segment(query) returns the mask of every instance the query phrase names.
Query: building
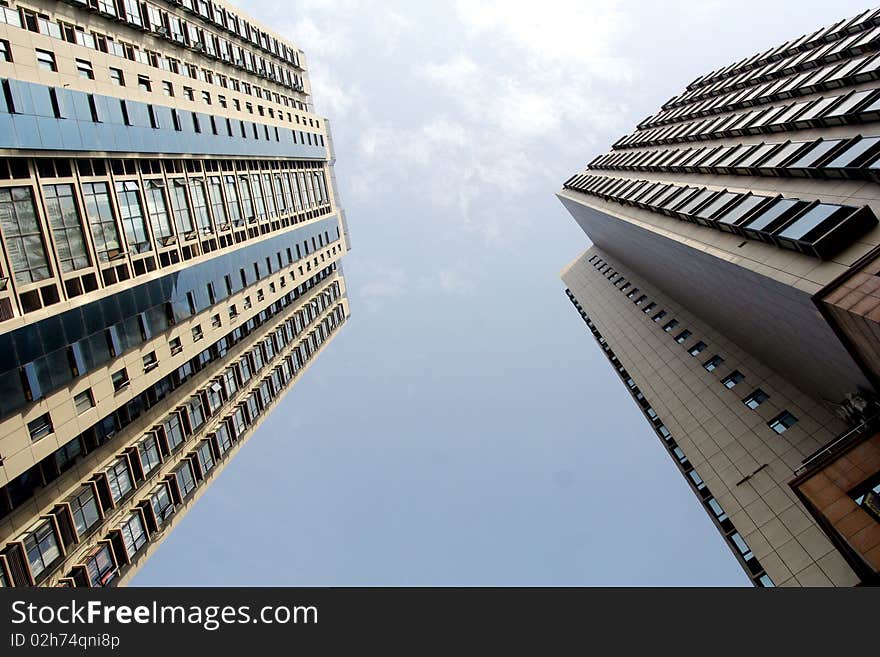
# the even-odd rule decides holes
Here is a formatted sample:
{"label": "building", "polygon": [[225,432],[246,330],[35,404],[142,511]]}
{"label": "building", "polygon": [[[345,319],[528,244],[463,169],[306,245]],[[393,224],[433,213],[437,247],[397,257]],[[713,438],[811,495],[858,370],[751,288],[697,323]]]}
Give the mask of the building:
{"label": "building", "polygon": [[880,358],[880,123],[880,10],[869,10],[699,77],[565,183],[557,196],[594,244],[561,273],[570,299],[755,585],[851,585],[877,583],[880,557],[880,427],[876,421]]}
{"label": "building", "polygon": [[333,146],[327,120],[314,114],[303,52],[223,2],[192,0],[137,2],[129,0],[11,1],[0,2],[0,239],[0,586],[117,586],[127,581],[337,332],[349,314],[340,260],[348,250],[347,228],[335,191]]}

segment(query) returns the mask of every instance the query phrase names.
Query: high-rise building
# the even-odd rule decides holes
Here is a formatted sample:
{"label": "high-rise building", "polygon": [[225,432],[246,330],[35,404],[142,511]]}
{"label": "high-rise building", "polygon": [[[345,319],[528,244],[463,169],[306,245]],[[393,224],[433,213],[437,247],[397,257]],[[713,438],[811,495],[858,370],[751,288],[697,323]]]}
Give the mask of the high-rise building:
{"label": "high-rise building", "polygon": [[876,420],[880,359],[880,123],[880,10],[870,10],[703,75],[565,183],[558,197],[594,244],[562,272],[570,299],[755,585],[853,585],[877,582],[880,563],[880,429]]}
{"label": "high-rise building", "polygon": [[349,309],[339,260],[348,251],[347,228],[335,191],[333,147],[327,120],[314,113],[303,52],[223,2],[199,0],[139,2],[131,0],[7,1],[0,5],[0,234],[0,586],[102,586],[125,584],[345,322]]}

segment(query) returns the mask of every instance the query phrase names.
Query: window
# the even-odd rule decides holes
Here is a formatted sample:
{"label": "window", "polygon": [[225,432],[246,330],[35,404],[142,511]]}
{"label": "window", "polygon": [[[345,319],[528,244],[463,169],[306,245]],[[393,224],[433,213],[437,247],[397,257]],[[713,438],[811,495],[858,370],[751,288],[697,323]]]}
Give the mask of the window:
{"label": "window", "polygon": [[140,200],[138,182],[133,180],[116,182],[116,190],[125,236],[129,246],[134,253],[142,253],[150,248],[149,238],[147,233],[145,220]]}
{"label": "window", "polygon": [[147,541],[147,537],[145,528],[139,512],[133,512],[128,521],[122,525],[120,529],[127,555],[129,559],[134,556],[137,552]]}
{"label": "window", "polygon": [[30,187],[0,188],[0,224],[6,243],[6,248],[17,283],[29,283],[46,279],[51,275],[33,201],[33,195]]}
{"label": "window", "polygon": [[151,84],[150,79],[146,76],[142,75],[138,75],[138,86],[141,91],[150,92],[151,90]]}
{"label": "window", "polygon": [[86,218],[91,230],[96,250],[101,260],[106,261],[119,255],[121,248],[119,235],[109,196],[109,189],[107,184],[103,182],[92,183],[84,182],[82,186]]}
{"label": "window", "polygon": [[124,75],[122,70],[116,68],[110,67],[110,78],[113,83],[119,86],[125,86]]}
{"label": "window", "polygon": [[74,197],[73,185],[45,185],[43,189],[49,222],[57,250],[62,271],[67,272],[75,271],[90,266],[91,262],[87,250],[79,212]]}
{"label": "window", "polygon": [[724,360],[721,356],[715,355],[703,364],[704,369],[710,372],[714,371]]}
{"label": "window", "polygon": [[755,409],[768,399],[769,395],[759,388],[753,391],[752,393],[742,400],[745,405],[751,409]]}
{"label": "window", "polygon": [[170,81],[163,81],[162,84],[163,93],[167,96],[172,97],[174,96],[173,86]]}
{"label": "window", "polygon": [[130,381],[127,372],[128,371],[124,368],[112,374],[111,378],[113,383],[114,389],[117,392],[129,385]]}
{"label": "window", "polygon": [[95,77],[92,65],[89,61],[80,59],[76,59],[75,62],[76,68],[79,75],[84,78],[94,80]]}
{"label": "window", "polygon": [[203,339],[203,332],[200,325],[196,325],[192,330],[192,338],[194,342]]}
{"label": "window", "polygon": [[653,322],[658,322],[662,320],[668,313],[664,310],[662,310],[652,317]]}
{"label": "window", "polygon": [[85,486],[81,493],[69,500],[71,510],[78,537],[82,538],[100,519],[100,514],[94,492],[91,486]]}
{"label": "window", "polygon": [[643,294],[644,295],[641,295],[634,301],[635,305],[639,305],[644,301],[645,301],[647,297]]}
{"label": "window", "polygon": [[666,332],[670,332],[679,324],[678,320],[673,319],[668,322],[663,326],[663,330]]}
{"label": "window", "polygon": [[38,67],[51,72],[57,72],[57,67],[54,54],[52,52],[39,49],[36,49],[36,58]]}
{"label": "window", "polygon": [[215,463],[212,451],[211,450],[210,444],[207,440],[201,442],[196,451],[197,458],[202,472],[207,473],[214,467]]}
{"label": "window", "polygon": [[145,196],[148,214],[150,218],[150,223],[155,237],[160,240],[167,240],[173,236],[173,232],[171,226],[166,202],[163,190],[165,184],[160,180],[145,180]]}
{"label": "window", "polygon": [[174,179],[169,189],[172,209],[178,231],[182,233],[190,233],[194,231],[188,198],[186,194],[186,181],[183,179]]}
{"label": "window", "polygon": [[77,413],[81,414],[94,407],[95,403],[90,389],[88,389],[78,394],[74,398],[74,402]]}
{"label": "window", "polygon": [[54,432],[50,414],[46,413],[28,423],[28,430],[32,441],[36,441]]}
{"label": "window", "polygon": [[145,475],[150,472],[161,463],[161,459],[158,446],[158,442],[154,434],[150,434],[137,443],[137,449],[140,459],[142,468]]}
{"label": "window", "polygon": [[178,413],[173,413],[163,424],[169,451],[173,451],[185,441],[185,432]]}
{"label": "window", "polygon": [[133,488],[133,484],[126,457],[121,457],[116,461],[106,470],[106,474],[112,499],[115,503],[122,499]]}
{"label": "window", "polygon": [[643,312],[647,314],[648,313],[656,307],[656,302],[651,302],[643,308]]}
{"label": "window", "polygon": [[179,353],[183,350],[181,340],[178,336],[169,340],[169,345],[172,355],[175,355]]}
{"label": "window", "polygon": [[146,373],[157,367],[159,363],[155,351],[153,351],[142,357],[144,372]]}
{"label": "window", "polygon": [[11,62],[13,61],[11,51],[11,47],[9,41],[0,39],[0,61]]}
{"label": "window", "polygon": [[721,381],[726,388],[731,389],[739,383],[744,380],[745,376],[740,372],[738,370],[734,370],[726,377]]}
{"label": "window", "polygon": [[699,341],[694,345],[688,351],[691,356],[696,356],[704,350],[707,346],[703,341]]}
{"label": "window", "polygon": [[86,558],[85,563],[86,574],[90,587],[102,587],[107,585],[113,578],[116,572],[116,565],[109,545],[106,543],[95,548]]}
{"label": "window", "polygon": [[150,499],[150,504],[153,510],[156,519],[157,525],[161,525],[166,520],[174,513],[174,507],[172,499],[166,484],[162,484],[156,488]]}
{"label": "window", "polygon": [[61,554],[52,522],[47,519],[39,522],[33,526],[28,531],[24,540],[24,545],[32,575],[35,579],[53,563]]}
{"label": "window", "polygon": [[184,498],[195,489],[196,485],[191,466],[188,460],[185,460],[181,466],[174,471],[174,472],[180,491],[181,498]]}
{"label": "window", "polygon": [[782,434],[798,422],[797,418],[788,411],[784,411],[768,422],[768,426],[778,434]]}

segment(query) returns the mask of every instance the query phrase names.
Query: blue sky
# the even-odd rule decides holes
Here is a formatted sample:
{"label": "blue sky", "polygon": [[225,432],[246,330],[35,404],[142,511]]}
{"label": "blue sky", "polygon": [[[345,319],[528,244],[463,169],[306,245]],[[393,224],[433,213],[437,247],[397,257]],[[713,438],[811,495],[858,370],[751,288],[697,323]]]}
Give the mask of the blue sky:
{"label": "blue sky", "polygon": [[353,249],[344,261],[353,316],[340,335],[234,459],[133,580],[139,586],[530,585],[748,585],[747,579],[568,301],[557,273],[589,243],[554,196],[561,182],[700,74],[865,9],[855,2],[756,2],[590,2],[585,0],[420,2],[335,0],[239,1],[238,6],[306,50],[317,111],[330,117],[336,145],[338,190],[348,215]]}

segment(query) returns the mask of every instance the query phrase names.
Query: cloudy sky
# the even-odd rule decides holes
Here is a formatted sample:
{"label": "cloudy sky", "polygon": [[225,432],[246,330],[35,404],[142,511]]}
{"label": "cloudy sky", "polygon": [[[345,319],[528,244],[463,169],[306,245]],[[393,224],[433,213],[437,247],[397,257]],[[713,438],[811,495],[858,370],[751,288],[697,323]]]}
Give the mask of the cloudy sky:
{"label": "cloudy sky", "polygon": [[661,2],[476,0],[440,2],[377,0],[238,0],[240,8],[306,50],[317,111],[330,118],[336,143],[339,192],[348,216],[353,250],[344,261],[353,315],[340,335],[168,538],[134,580],[134,585],[748,585],[748,581],[565,296],[558,271],[589,244],[554,196],[561,182],[700,74],[863,10],[858,2],[791,1]]}

